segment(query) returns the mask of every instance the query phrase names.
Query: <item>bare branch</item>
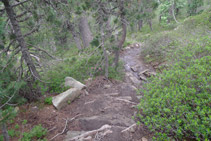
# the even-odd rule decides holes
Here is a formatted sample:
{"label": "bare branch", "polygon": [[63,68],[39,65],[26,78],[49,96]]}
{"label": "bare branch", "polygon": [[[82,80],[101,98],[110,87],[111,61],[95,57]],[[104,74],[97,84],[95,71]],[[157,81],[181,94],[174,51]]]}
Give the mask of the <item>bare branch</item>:
{"label": "bare branch", "polygon": [[18,18],[19,18],[28,13],[26,12],[28,11],[25,11],[20,14],[15,17]]}
{"label": "bare branch", "polygon": [[14,93],[8,100],[8,101],[6,102],[1,106],[0,107],[1,110],[4,106],[8,105],[8,104],[12,99],[14,97]]}
{"label": "bare branch", "polygon": [[[27,0],[20,2],[13,5],[10,7],[15,7],[19,5],[23,4],[29,1],[32,1],[30,0]],[[0,9],[0,12],[2,12],[6,9],[4,8],[2,9]]]}

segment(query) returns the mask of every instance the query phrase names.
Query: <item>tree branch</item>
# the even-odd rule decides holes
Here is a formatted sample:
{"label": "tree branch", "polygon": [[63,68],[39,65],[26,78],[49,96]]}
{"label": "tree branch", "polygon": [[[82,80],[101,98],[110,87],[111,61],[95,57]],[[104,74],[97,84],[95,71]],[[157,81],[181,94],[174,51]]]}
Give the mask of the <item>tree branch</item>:
{"label": "tree branch", "polygon": [[[23,4],[29,1],[32,1],[30,0],[26,0],[21,2],[20,2],[13,5],[11,5],[11,7],[15,7],[19,5]],[[0,12],[2,12],[6,9],[4,8],[2,9],[0,9]]]}

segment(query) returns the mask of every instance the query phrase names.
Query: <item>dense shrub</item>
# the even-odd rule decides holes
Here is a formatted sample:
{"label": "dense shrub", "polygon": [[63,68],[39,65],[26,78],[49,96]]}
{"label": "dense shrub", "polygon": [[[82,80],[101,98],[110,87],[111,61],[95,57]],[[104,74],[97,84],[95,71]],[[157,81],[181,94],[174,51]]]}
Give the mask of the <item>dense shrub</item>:
{"label": "dense shrub", "polygon": [[[165,70],[162,74],[160,74],[156,77],[152,78],[149,83],[145,85],[146,90],[143,90],[144,97],[140,102],[139,109],[143,111],[143,115],[139,114],[139,119],[143,122],[153,131],[157,131],[158,140],[165,140],[169,137],[166,136],[172,136],[178,139],[193,138],[199,140],[211,140],[211,107],[210,103],[211,99],[211,55],[211,42],[210,38],[204,38],[200,41],[195,41],[198,43],[193,43],[186,47],[180,49],[175,53],[175,61],[173,66],[169,70]],[[179,53],[179,57],[176,57]]]}

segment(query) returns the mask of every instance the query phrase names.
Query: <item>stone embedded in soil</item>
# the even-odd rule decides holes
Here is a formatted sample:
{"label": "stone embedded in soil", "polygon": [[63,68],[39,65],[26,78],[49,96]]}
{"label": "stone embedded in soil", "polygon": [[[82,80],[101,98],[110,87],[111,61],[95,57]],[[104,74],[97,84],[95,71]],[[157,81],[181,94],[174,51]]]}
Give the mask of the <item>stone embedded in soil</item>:
{"label": "stone embedded in soil", "polygon": [[78,97],[79,97],[81,93],[79,92],[82,92],[78,89],[76,88],[72,88],[54,97],[53,98],[52,103],[53,101],[53,106],[54,104],[55,108],[59,110],[60,109],[66,105],[69,103],[67,102],[72,102],[74,100]]}
{"label": "stone embedded in soil", "polygon": [[141,80],[147,81],[146,77],[142,74],[140,74],[139,77]]}
{"label": "stone embedded in soil", "polygon": [[113,114],[106,114],[108,115],[104,115],[88,117],[81,118],[78,120],[79,122],[80,127],[84,130],[86,131],[98,129],[99,128],[105,124],[121,126],[125,127],[129,127],[131,125],[135,123],[135,121],[134,121],[130,118],[123,116],[125,115]]}
{"label": "stone embedded in soil", "polygon": [[140,99],[144,96],[137,96],[138,99]]}
{"label": "stone embedded in soil", "polygon": [[142,137],[142,141],[147,141],[149,140],[144,137]]}
{"label": "stone embedded in soil", "polygon": [[84,131],[68,131],[66,136],[65,141],[69,141],[70,139],[80,135],[86,132]]}
{"label": "stone embedded in soil", "polygon": [[140,81],[136,78],[137,77],[131,76],[129,77],[133,84],[135,85],[139,85],[140,83]]}
{"label": "stone embedded in soil", "polygon": [[111,88],[111,85],[104,85],[104,88],[107,89]]}
{"label": "stone embedded in soil", "polygon": [[137,66],[133,66],[132,68],[131,66],[131,70],[135,72],[137,72],[138,71]]}
{"label": "stone embedded in soil", "polygon": [[143,74],[149,71],[149,69],[145,69],[145,70],[140,72],[139,75]]}
{"label": "stone embedded in soil", "polygon": [[86,88],[86,86],[80,82],[71,77],[66,77],[65,80],[65,87],[77,88],[77,89],[81,90],[85,88]]}

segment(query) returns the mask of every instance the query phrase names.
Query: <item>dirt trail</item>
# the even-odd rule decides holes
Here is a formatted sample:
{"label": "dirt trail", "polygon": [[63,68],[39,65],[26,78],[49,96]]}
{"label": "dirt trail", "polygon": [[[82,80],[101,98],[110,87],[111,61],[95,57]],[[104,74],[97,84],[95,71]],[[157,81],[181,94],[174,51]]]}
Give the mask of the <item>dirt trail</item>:
{"label": "dirt trail", "polygon": [[[87,83],[87,87],[86,91],[80,97],[70,104],[63,108],[59,111],[55,110],[53,106],[47,106],[41,107],[33,105],[29,105],[27,112],[23,112],[19,115],[20,119],[17,119],[16,123],[20,122],[21,125],[21,119],[27,119],[28,122],[23,129],[27,129],[32,127],[37,124],[41,124],[48,129],[47,139],[49,140],[59,133],[62,135],[59,135],[52,140],[59,141],[63,140],[67,141],[71,141],[74,137],[82,135],[87,135],[80,138],[74,139],[77,141],[81,140],[83,141],[87,140],[88,141],[151,141],[152,134],[143,125],[137,126],[136,122],[133,118],[137,112],[136,106],[141,98],[141,95],[137,95],[136,89],[141,87],[144,81],[140,80],[138,74],[146,69],[152,69],[143,63],[139,57],[140,49],[140,45],[133,45],[137,47],[128,47],[122,51],[121,55],[121,59],[124,63],[125,69],[125,76],[124,81],[114,81],[106,80],[102,77],[98,77],[94,80]],[[74,117],[78,117],[73,120],[69,120],[68,124],[66,124],[66,119],[71,119]]]}
{"label": "dirt trail", "polygon": [[[82,114],[81,117],[74,121],[73,125],[70,128],[64,140],[68,141],[76,135],[80,135],[89,131],[100,129],[103,125],[107,125],[111,126],[110,128],[93,134],[90,134],[81,140],[106,141],[140,141],[146,139],[151,140],[151,135],[148,131],[144,126],[136,126],[136,121],[134,121],[132,117],[134,117],[136,112],[135,106],[138,104],[140,96],[137,95],[136,89],[141,87],[143,82],[139,78],[138,73],[146,69],[148,66],[143,63],[139,57],[140,55],[140,48],[137,44],[137,47],[127,48],[121,53],[121,59],[124,63],[126,74],[123,82],[113,82],[105,80],[100,76],[89,85],[87,90],[89,94],[80,98],[78,101],[73,104],[75,108],[71,107],[71,112],[77,112],[77,114]],[[130,68],[136,69],[134,70]]]}

